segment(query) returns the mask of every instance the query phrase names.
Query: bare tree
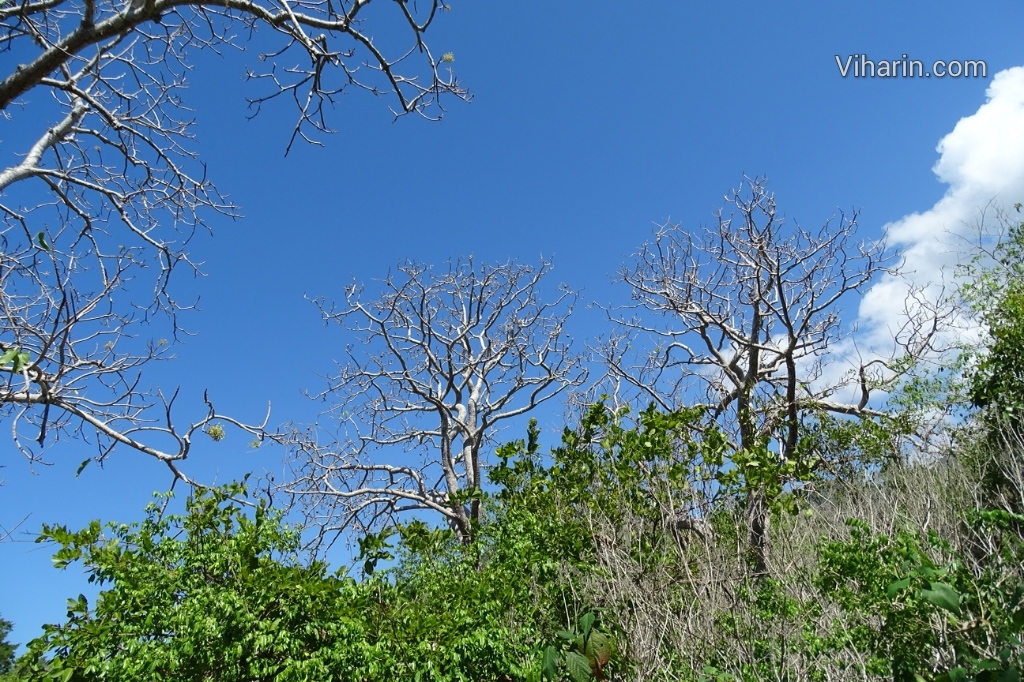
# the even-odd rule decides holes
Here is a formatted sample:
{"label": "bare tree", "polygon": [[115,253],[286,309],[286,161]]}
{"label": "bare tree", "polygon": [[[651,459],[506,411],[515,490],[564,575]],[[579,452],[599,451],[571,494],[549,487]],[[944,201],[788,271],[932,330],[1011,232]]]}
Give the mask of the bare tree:
{"label": "bare tree", "polygon": [[[433,117],[440,97],[468,98],[446,65],[451,55],[435,56],[423,40],[438,11],[448,9],[442,0],[385,3],[370,21],[365,0],[0,0],[0,48],[7,74],[0,73],[0,107],[6,126],[0,166],[0,370],[7,376],[0,386],[0,412],[11,419],[15,443],[28,458],[38,460],[45,442],[67,435],[95,440],[101,459],[117,444],[157,457],[182,476],[174,464],[187,456],[192,433],[222,418],[213,411],[187,428],[175,427],[170,417],[174,399],[143,388],[142,366],[167,354],[166,340],[180,336],[179,314],[192,306],[172,295],[171,273],[198,271],[185,249],[191,237],[214,215],[237,216],[237,209],[219,194],[196,155],[184,90],[195,53],[250,46],[262,51],[248,76],[260,89],[250,102],[254,116],[268,100],[293,100],[298,112],[289,143],[329,131],[325,113],[343,91],[352,88],[391,96],[395,115],[414,112]],[[407,49],[388,55],[371,33],[391,13],[394,33],[407,33]],[[244,428],[262,434],[261,426]]]}
{"label": "bare tree", "polygon": [[366,302],[363,287],[354,283],[345,290],[345,305],[338,310],[318,302],[326,320],[338,323],[357,339],[321,399],[337,401],[329,415],[341,423],[339,434],[326,443],[318,443],[316,431],[295,432],[291,438],[294,452],[292,479],[283,486],[303,506],[315,526],[323,529],[317,542],[332,541],[342,529],[368,530],[394,522],[403,511],[430,510],[442,516],[467,541],[481,512],[477,493],[483,484],[486,451],[502,423],[525,414],[586,378],[581,358],[571,352],[571,342],[564,327],[578,297],[562,284],[553,298],[543,299],[540,282],[552,267],[547,260],[535,268],[511,262],[493,266],[479,265],[471,258],[450,263],[443,270],[405,261],[383,283],[383,294]]}
{"label": "bare tree", "polygon": [[[620,275],[632,289],[633,309],[643,313],[631,317],[613,316],[626,332],[603,348],[610,375],[666,409],[697,404],[705,406],[707,419],[732,435],[731,449],[739,453],[774,445],[779,465],[798,459],[805,469],[829,465],[818,453],[798,446],[807,420],[829,414],[860,418],[879,418],[885,416],[872,399],[873,394],[890,387],[910,359],[928,352],[937,322],[918,309],[896,333],[891,355],[867,357],[849,371],[826,375],[826,367],[843,336],[839,305],[882,272],[892,272],[882,243],[866,244],[853,242],[857,215],[841,215],[812,230],[784,222],[763,180],[750,180],[747,187],[729,194],[726,208],[716,213],[714,226],[690,233],[669,223],[658,230],[654,242],[643,245],[635,264]],[[750,541],[755,554],[755,572],[764,573],[768,568],[770,514],[762,485],[747,495]],[[656,348],[638,364],[631,364],[627,346],[639,333],[655,338]],[[664,322],[650,323],[651,312]]]}

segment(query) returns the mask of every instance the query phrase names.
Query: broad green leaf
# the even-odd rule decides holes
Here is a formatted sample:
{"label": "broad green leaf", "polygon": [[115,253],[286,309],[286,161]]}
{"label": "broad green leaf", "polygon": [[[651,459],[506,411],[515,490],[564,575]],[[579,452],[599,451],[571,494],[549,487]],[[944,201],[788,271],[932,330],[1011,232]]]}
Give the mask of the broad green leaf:
{"label": "broad green leaf", "polygon": [[607,635],[601,632],[592,632],[587,641],[586,649],[584,653],[593,667],[595,663],[601,667],[605,666],[610,659],[613,649],[613,644],[611,638]]}
{"label": "broad green leaf", "polygon": [[557,650],[552,646],[548,646],[544,651],[543,655],[542,670],[542,677],[547,680],[555,680],[557,677],[559,657]]}
{"label": "broad green leaf", "polygon": [[26,352],[19,352],[14,356],[12,366],[12,371],[16,373],[21,372],[23,368],[29,364],[29,354]]}
{"label": "broad green leaf", "polygon": [[898,593],[906,589],[910,584],[911,580],[910,576],[888,585],[887,590],[887,594],[890,598],[894,597]]}
{"label": "broad green leaf", "polygon": [[571,677],[576,682],[589,682],[592,678],[592,671],[589,663],[583,655],[574,651],[570,651],[565,654],[564,661]]}
{"label": "broad green leaf", "polygon": [[581,616],[580,623],[584,639],[586,639],[588,636],[597,617],[591,611]]}
{"label": "broad green leaf", "polygon": [[16,347],[13,347],[4,352],[0,359],[0,368],[5,367],[8,363],[12,363],[12,371],[16,373],[20,372],[22,368],[29,364],[30,357],[28,353],[23,351]]}
{"label": "broad green leaf", "polygon": [[960,594],[950,586],[944,583],[938,582],[930,583],[932,590],[921,590],[921,597],[930,603],[938,607],[946,610],[958,616],[960,615]]}

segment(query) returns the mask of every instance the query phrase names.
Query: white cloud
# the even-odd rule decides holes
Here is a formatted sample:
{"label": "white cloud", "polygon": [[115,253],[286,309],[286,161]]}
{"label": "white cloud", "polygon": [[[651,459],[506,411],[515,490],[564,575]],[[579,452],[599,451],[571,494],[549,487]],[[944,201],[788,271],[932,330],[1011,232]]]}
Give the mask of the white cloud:
{"label": "white cloud", "polygon": [[862,300],[859,311],[857,341],[862,346],[883,354],[891,348],[892,333],[906,319],[904,305],[910,291],[916,287],[932,298],[939,295],[945,285],[948,292],[956,265],[965,257],[970,239],[977,236],[978,221],[983,218],[994,219],[997,212],[1024,200],[1024,67],[1016,67],[996,73],[986,93],[988,99],[975,113],[962,119],[938,144],[939,159],[933,169],[939,180],[949,186],[946,193],[934,206],[920,213],[913,213],[885,226],[889,246],[898,248],[904,257],[903,278],[887,276],[874,285]]}

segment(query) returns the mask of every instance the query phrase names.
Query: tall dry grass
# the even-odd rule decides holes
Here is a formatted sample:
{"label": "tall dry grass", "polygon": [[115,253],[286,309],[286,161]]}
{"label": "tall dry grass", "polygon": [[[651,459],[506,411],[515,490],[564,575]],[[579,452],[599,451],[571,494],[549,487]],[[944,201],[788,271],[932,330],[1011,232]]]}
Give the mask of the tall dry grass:
{"label": "tall dry grass", "polygon": [[[694,528],[682,529],[667,521],[657,525],[633,516],[615,523],[593,511],[588,517],[600,570],[577,581],[578,601],[599,606],[618,634],[619,649],[632,665],[626,679],[639,681],[736,679],[766,681],[891,679],[891,674],[871,674],[867,667],[869,653],[850,646],[815,646],[808,644],[865,623],[856,621],[814,583],[822,543],[850,539],[849,518],[865,524],[872,534],[892,537],[901,531],[936,535],[948,542],[948,550],[934,549],[936,564],[958,560],[979,577],[996,548],[991,537],[967,521],[971,509],[999,509],[1017,513],[1024,508],[1024,441],[1018,434],[993,447],[977,437],[964,438],[956,450],[931,463],[897,463],[858,477],[817,482],[802,493],[798,513],[774,515],[769,577],[751,575],[743,512],[738,504],[714,510]],[[1003,483],[996,492],[987,487],[981,469],[997,470]],[[1007,578],[1022,578],[1022,566],[1004,566]]]}

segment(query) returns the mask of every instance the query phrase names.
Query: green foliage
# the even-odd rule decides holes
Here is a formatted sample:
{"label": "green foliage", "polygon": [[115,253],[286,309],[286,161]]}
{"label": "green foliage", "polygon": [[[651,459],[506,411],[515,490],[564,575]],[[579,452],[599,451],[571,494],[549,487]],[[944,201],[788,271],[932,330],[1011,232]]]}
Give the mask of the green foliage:
{"label": "green foliage", "polygon": [[[259,500],[249,509],[238,502],[247,494],[241,484],[198,493],[187,501],[185,515],[165,515],[154,502],[140,524],[93,523],[78,532],[58,526],[44,527],[40,540],[57,545],[53,563],[60,569],[81,561],[91,581],[104,587],[94,604],[81,595],[69,600],[66,623],[47,626],[18,663],[19,680],[297,680],[348,679],[365,681],[426,680],[449,682],[523,679],[536,664],[534,653],[564,621],[543,589],[558,577],[550,562],[545,562],[545,540],[539,526],[513,511],[507,524],[490,525],[473,545],[464,545],[454,533],[414,521],[388,533],[362,538],[363,582],[328,572],[324,564],[299,562],[299,532],[283,524],[280,514]],[[377,562],[395,562],[384,569]]]}
{"label": "green foliage", "polygon": [[497,452],[501,460],[491,474],[491,480],[503,487],[497,498],[506,507],[523,505],[525,496],[549,496],[548,504],[561,505],[565,508],[582,507],[616,522],[633,515],[657,521],[663,508],[681,511],[707,507],[723,483],[722,470],[728,450],[724,436],[716,429],[707,429],[702,435],[697,427],[702,414],[701,410],[687,410],[666,414],[652,407],[640,413],[633,427],[624,424],[628,409],[613,411],[599,403],[588,409],[578,429],[565,429],[561,446],[551,451],[552,466],[541,467],[534,434],[527,449],[507,447]]}
{"label": "green foliage", "polygon": [[200,491],[187,501],[185,515],[163,515],[155,503],[148,506],[146,519],[140,524],[92,524],[77,533],[60,526],[45,526],[38,541],[58,544],[53,560],[58,569],[82,561],[88,572],[88,580],[107,587],[93,605],[82,595],[69,601],[67,623],[47,626],[20,662],[19,673],[27,679],[240,680],[297,680],[329,678],[330,672],[357,666],[360,642],[365,641],[364,625],[349,614],[362,595],[353,581],[327,575],[323,564],[304,566],[297,559],[298,533],[281,523],[280,515],[260,501],[249,515],[235,500],[246,494],[239,484],[212,491]]}
{"label": "green foliage", "polygon": [[[901,530],[893,537],[872,534],[864,522],[849,520],[850,536],[849,541],[824,543],[820,550],[820,572],[815,583],[823,593],[830,594],[856,625],[850,629],[849,646],[871,653],[865,667],[870,674],[885,674],[890,668],[897,677],[904,671],[922,669],[937,641],[930,625],[930,605],[920,597],[921,590],[929,586],[928,580],[945,576],[947,570],[936,567],[923,551],[919,538],[911,532]],[[870,614],[877,614],[878,622],[873,624]]]}
{"label": "green foliage", "polygon": [[539,449],[539,432],[534,419],[529,423],[527,440],[508,443],[497,451],[499,462],[490,473],[490,481],[500,487],[493,497],[493,517],[485,530],[493,540],[493,562],[515,564],[525,558],[534,577],[542,585],[551,585],[560,566],[566,564],[581,569],[592,563],[593,547],[591,531],[580,516],[564,513],[570,500],[581,495],[580,491],[568,491],[556,482],[554,469],[543,464]]}
{"label": "green foliage", "polygon": [[573,682],[584,682],[607,679],[608,667],[612,663],[616,653],[614,640],[611,635],[594,627],[597,617],[593,612],[586,612],[579,620],[578,626],[572,631],[559,631],[558,636],[564,641],[560,647],[550,645],[543,651],[540,679],[552,681],[559,679],[559,670],[565,670]]}
{"label": "green foliage", "polygon": [[[970,381],[970,400],[976,406],[985,410],[987,420],[991,423],[1019,428],[1024,422],[1024,222],[1010,226],[1007,233],[989,254],[981,254],[965,267],[962,274],[971,279],[960,288],[965,301],[981,319],[988,332],[989,338],[973,370]],[[993,261],[987,263],[983,257]]]}
{"label": "green foliage", "polygon": [[[1024,562],[1015,514],[978,510],[970,535],[999,552],[969,562],[935,534],[924,536],[910,529],[879,535],[864,521],[851,520],[849,539],[824,541],[816,548],[817,562],[776,577],[754,580],[741,578],[726,588],[732,606],[713,615],[716,643],[697,657],[696,650],[662,651],[661,661],[680,661],[681,667],[666,677],[711,681],[835,679],[837,674],[865,678],[924,681],[1016,679],[1020,665],[1020,568]],[[836,464],[848,463],[855,476],[828,471],[854,485],[871,477],[863,464],[900,458],[899,444],[892,431],[910,432],[913,422],[860,421],[822,418],[806,422],[800,446],[808,455],[795,462],[781,462],[765,446],[736,452],[714,432],[700,432],[700,412],[663,415],[652,409],[642,413],[633,427],[624,425],[624,415],[596,405],[546,461],[539,455],[533,431],[528,442],[507,445],[491,478],[501,485],[498,525],[529,513],[535,534],[548,539],[546,561],[598,581],[605,574],[593,547],[616,538],[599,537],[597,519],[612,523],[612,536],[633,524],[627,536],[633,568],[626,573],[639,582],[650,571],[675,571],[684,556],[664,542],[668,534],[662,521],[666,510],[702,509],[720,545],[742,547],[742,516],[731,512],[751,488],[766,491],[776,514],[795,510],[799,498],[786,484],[820,477],[812,452]],[[537,655],[541,666],[530,679],[591,679],[582,624],[557,647],[548,647]],[[703,596],[684,585],[702,574],[692,566],[664,598],[664,603],[700,609]],[[600,603],[610,632],[620,633],[630,603]],[[926,395],[904,397],[925,410]],[[628,649],[621,661],[621,671],[631,670]],[[561,615],[564,619],[581,606],[578,599]],[[801,515],[788,525],[805,522]]]}
{"label": "green foliage", "polygon": [[[48,626],[17,664],[18,679],[75,681],[98,679],[435,681],[440,682],[524,682],[638,679],[638,655],[646,655],[628,628],[644,590],[665,592],[657,610],[667,632],[706,609],[706,643],[658,634],[653,643],[663,679],[721,682],[875,679],[914,682],[1016,680],[1022,671],[1024,612],[1024,516],[996,508],[961,512],[966,546],[908,528],[879,533],[865,521],[850,520],[848,536],[805,535],[806,560],[770,576],[750,577],[743,564],[746,539],[742,502],[751,489],[766,493],[780,528],[812,527],[830,507],[818,501],[811,516],[785,515],[810,498],[788,484],[809,479],[824,483],[814,457],[840,462],[884,456],[892,445],[881,423],[809,418],[802,433],[801,456],[782,463],[765,445],[736,452],[719,431],[707,428],[700,409],[664,414],[650,407],[628,424],[627,413],[596,404],[546,457],[533,421],[525,439],[502,446],[490,475],[495,491],[466,491],[486,509],[470,543],[453,531],[414,521],[358,538],[360,581],[299,560],[299,534],[261,500],[246,508],[243,485],[195,493],[182,515],[168,515],[155,503],[139,525],[92,523],[80,532],[45,526],[41,540],[54,543],[58,569],[79,561],[102,590],[94,604],[82,596],[69,600],[67,623]],[[704,523],[708,535],[689,545],[672,531],[679,517]],[[608,564],[609,546],[625,565]],[[601,586],[624,576],[631,584]]]}
{"label": "green foliage", "polygon": [[13,665],[15,657],[16,645],[9,642],[7,637],[14,625],[9,621],[0,617],[0,675],[4,674],[10,671]]}
{"label": "green foliage", "polygon": [[556,626],[548,620],[557,611],[544,589],[553,576],[544,576],[544,567],[532,565],[542,553],[540,535],[530,533],[531,527],[517,520],[510,528],[484,528],[471,545],[465,545],[450,529],[432,529],[418,521],[400,527],[395,566],[375,575],[372,581],[385,596],[369,606],[370,630],[376,633],[375,647],[381,661],[389,661],[395,679],[406,679],[471,682],[482,680],[522,679],[534,665],[533,654],[546,631]]}
{"label": "green foliage", "polygon": [[388,540],[397,530],[392,527],[387,527],[377,534],[369,533],[358,539],[359,553],[356,559],[363,561],[363,575],[370,576],[375,572],[378,562],[391,560],[395,558]]}
{"label": "green foliage", "polygon": [[[961,294],[965,303],[981,322],[987,334],[980,344],[964,349],[961,362],[966,368],[966,400],[980,411],[980,422],[985,436],[983,448],[971,443],[965,450],[964,459],[979,470],[982,484],[993,498],[1013,499],[1019,497],[1010,489],[1014,485],[1004,476],[998,455],[1008,443],[1018,440],[1024,431],[1024,222],[1009,225],[994,249],[981,253],[961,270],[961,276],[967,280],[961,287]],[[1024,508],[1019,504],[1014,511],[1024,512]]]}
{"label": "green foliage", "polygon": [[206,428],[205,432],[213,441],[218,442],[222,440],[226,437],[226,433],[223,424],[212,424]]}
{"label": "green foliage", "polygon": [[1024,421],[1024,281],[1014,281],[998,302],[984,317],[991,338],[987,352],[978,365],[973,376],[971,388],[971,400],[976,406],[989,409],[990,418],[1019,427]]}
{"label": "green foliage", "polygon": [[915,371],[890,394],[888,402],[891,412],[882,418],[851,419],[826,413],[819,413],[804,421],[802,426],[801,447],[806,453],[800,460],[801,468],[794,472],[793,479],[804,482],[827,477],[849,481],[860,478],[864,472],[874,469],[902,456],[901,445],[903,440],[914,433],[921,411],[933,412],[935,404],[932,391],[939,390],[936,386],[922,386],[926,382],[931,383],[932,379]]}
{"label": "green foliage", "polygon": [[950,553],[950,546],[932,534],[926,539],[907,530],[890,537],[870,534],[864,522],[850,521],[850,541],[825,543],[821,549],[821,572],[817,582],[823,591],[832,595],[857,625],[850,632],[849,645],[871,653],[867,667],[869,674],[890,674],[898,682],[1019,680],[1024,668],[1024,648],[1020,642],[1024,627],[1024,588],[1019,575],[1000,570],[999,564],[1016,561],[1018,569],[1024,554],[1020,536],[1007,532],[1008,513],[987,511],[973,514],[975,529],[988,534],[993,546],[1000,546],[1003,557],[987,557],[980,575],[967,570],[963,561],[951,560],[939,565],[932,555]]}
{"label": "green foliage", "polygon": [[0,368],[6,368],[10,363],[12,373],[20,373],[22,369],[30,364],[30,357],[28,353],[22,351],[16,347],[11,347],[0,356]]}
{"label": "green foliage", "polygon": [[[714,644],[709,647],[696,678],[702,682],[743,682],[759,680],[777,680],[789,682],[822,681],[834,678],[835,671],[832,658],[845,645],[842,629],[837,627],[832,633],[816,627],[822,616],[823,602],[807,590],[794,586],[805,577],[790,574],[788,584],[772,578],[746,579],[736,584],[732,607],[715,614]],[[744,655],[731,648],[737,644]]]}

